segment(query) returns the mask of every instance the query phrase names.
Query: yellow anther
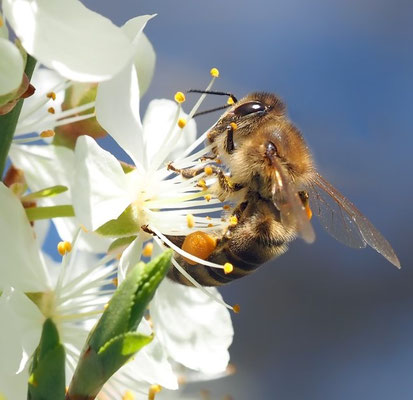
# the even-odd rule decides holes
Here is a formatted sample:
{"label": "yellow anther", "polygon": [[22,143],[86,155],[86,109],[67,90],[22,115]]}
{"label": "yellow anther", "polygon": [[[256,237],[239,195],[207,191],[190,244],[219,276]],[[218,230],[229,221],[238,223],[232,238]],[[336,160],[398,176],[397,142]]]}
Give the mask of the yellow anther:
{"label": "yellow anther", "polygon": [[209,220],[213,219],[209,216],[204,217],[208,220]]}
{"label": "yellow anther", "polygon": [[52,91],[52,92],[47,93],[46,96],[48,98],[53,99],[51,100],[56,100],[56,93]]}
{"label": "yellow anther", "polygon": [[230,263],[225,263],[224,266],[224,273],[227,274],[231,273],[232,272],[234,268],[232,264]]}
{"label": "yellow anther", "polygon": [[186,126],[187,122],[185,118],[179,118],[178,123],[177,121],[178,126],[182,129]]}
{"label": "yellow anther", "polygon": [[208,194],[204,196],[205,199],[208,203],[211,199],[213,197],[209,194]]}
{"label": "yellow anther", "polygon": [[240,306],[239,304],[235,304],[233,307],[233,311],[236,313],[239,313],[240,311]]}
{"label": "yellow anther", "polygon": [[135,397],[131,391],[127,390],[122,397],[122,400],[135,400]]}
{"label": "yellow anther", "polygon": [[216,164],[220,164],[223,162],[219,159],[216,159],[215,162]]}
{"label": "yellow anther", "polygon": [[185,96],[183,92],[176,92],[175,96],[174,97],[175,101],[178,103],[183,103],[185,100]]}
{"label": "yellow anther", "polygon": [[235,122],[231,122],[230,125],[233,131],[237,130],[238,127],[236,123]]}
{"label": "yellow anther", "polygon": [[51,114],[55,114],[55,109],[53,107],[49,107],[47,111]]}
{"label": "yellow anther", "polygon": [[205,174],[208,175],[212,175],[213,173],[213,168],[210,166],[206,166],[204,169]]}
{"label": "yellow anther", "polygon": [[210,223],[206,226],[210,228],[214,226],[212,225],[214,224]]}
{"label": "yellow anther", "polygon": [[219,77],[219,70],[216,68],[212,68],[210,71],[211,76],[215,78]]}
{"label": "yellow anther", "polygon": [[118,277],[117,279],[116,277],[112,279],[112,282],[115,287],[118,287]]}
{"label": "yellow anther", "polygon": [[228,205],[224,205],[223,208],[225,210],[230,210],[231,207]]}
{"label": "yellow anther", "polygon": [[40,135],[40,137],[45,138],[51,137],[55,136],[55,132],[54,131],[50,129],[51,130],[46,130],[41,132]]}
{"label": "yellow anther", "polygon": [[149,389],[148,398],[148,400],[153,400],[155,399],[155,395],[160,392],[162,388],[161,387],[160,385],[151,385]]}
{"label": "yellow anther", "polygon": [[58,243],[57,248],[58,251],[61,256],[63,256],[72,250],[72,246],[70,242],[66,241],[62,241]]}
{"label": "yellow anther", "polygon": [[236,226],[238,224],[238,220],[237,216],[234,215],[230,217],[230,221],[229,222],[231,226]]}
{"label": "yellow anther", "polygon": [[227,101],[228,106],[229,105],[233,105],[235,103],[233,98],[231,97],[229,97]]}
{"label": "yellow anther", "polygon": [[142,251],[142,255],[145,257],[150,257],[152,255],[153,251],[153,247],[154,247],[152,242],[148,242],[144,247]]}
{"label": "yellow anther", "polygon": [[110,303],[106,303],[103,307],[105,311],[108,307],[110,305],[108,304]]}
{"label": "yellow anther", "polygon": [[194,216],[191,214],[187,214],[186,216],[187,222],[188,229],[189,228],[193,228],[195,224]]}
{"label": "yellow anther", "polygon": [[1,28],[4,24],[4,21],[2,17],[0,15],[0,26]]}
{"label": "yellow anther", "polygon": [[207,187],[206,184],[205,180],[204,179],[200,179],[198,182],[198,186],[205,189]]}

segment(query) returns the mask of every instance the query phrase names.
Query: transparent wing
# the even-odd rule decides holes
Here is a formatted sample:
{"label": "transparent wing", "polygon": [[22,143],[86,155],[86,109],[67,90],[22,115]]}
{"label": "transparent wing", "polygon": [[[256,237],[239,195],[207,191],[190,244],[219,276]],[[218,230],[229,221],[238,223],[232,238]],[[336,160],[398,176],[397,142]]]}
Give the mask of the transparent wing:
{"label": "transparent wing", "polygon": [[295,225],[298,235],[308,243],[314,242],[315,238],[315,234],[311,224],[307,216],[305,209],[295,186],[287,176],[283,173],[277,160],[273,159],[272,161],[275,168],[273,172],[275,175],[275,184],[273,188],[273,200],[280,212],[282,221],[286,222],[289,225]]}
{"label": "transparent wing", "polygon": [[351,247],[362,248],[367,244],[385,257],[390,262],[400,269],[400,263],[394,251],[389,243],[364,215],[348,200],[318,173],[312,184],[308,189],[310,198],[310,203],[313,213],[319,217],[324,228],[335,238],[339,241]]}

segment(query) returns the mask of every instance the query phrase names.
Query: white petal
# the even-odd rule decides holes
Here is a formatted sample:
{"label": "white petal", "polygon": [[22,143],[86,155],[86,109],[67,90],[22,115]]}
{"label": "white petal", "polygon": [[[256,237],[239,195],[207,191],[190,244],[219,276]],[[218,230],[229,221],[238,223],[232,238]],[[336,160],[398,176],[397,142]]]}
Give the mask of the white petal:
{"label": "white petal", "polygon": [[123,281],[127,275],[130,270],[138,263],[141,257],[143,241],[143,238],[141,232],[137,237],[123,252],[119,262],[118,275],[118,284],[120,285]]}
{"label": "white petal", "polygon": [[101,126],[110,134],[119,145],[131,158],[140,171],[145,164],[142,131],[142,126],[139,113],[139,89],[136,71],[134,66],[131,64],[126,67],[115,77],[109,81],[99,84],[96,99],[96,117]]}
{"label": "white petal", "polygon": [[77,141],[75,152],[75,174],[74,183],[72,189],[73,203],[78,220],[82,223],[89,229],[95,230],[109,220],[117,218],[126,208],[130,204],[132,200],[126,188],[128,188],[128,181],[117,159],[111,154],[103,149],[91,138],[87,136],[81,136]]}
{"label": "white petal", "polygon": [[4,373],[0,374],[0,400],[22,400],[27,398],[27,384],[29,377],[29,372],[27,367],[25,370],[18,374],[10,374]]}
{"label": "white petal", "polygon": [[134,45],[135,51],[134,63],[137,71],[139,84],[140,96],[142,97],[148,88],[153,76],[156,58],[155,52],[151,43],[142,30],[148,19],[143,19],[148,16],[143,16],[131,19],[125,23],[122,29]]}
{"label": "white petal", "polygon": [[[155,334],[155,337],[152,342],[136,354],[132,362],[133,376],[138,380],[142,380],[154,384],[158,384],[166,388],[174,390],[178,388],[177,376],[174,374],[170,363],[169,363],[167,354]],[[144,318],[138,328],[138,332],[148,335],[152,332],[147,321]]]}
{"label": "white petal", "polygon": [[1,278],[0,283],[0,288],[7,286],[12,286],[22,291],[28,292],[39,291],[45,291],[50,289],[50,282],[44,265],[40,257],[38,244],[20,201],[3,183],[0,183],[0,274]]}
{"label": "white petal", "polygon": [[0,353],[2,356],[0,359],[0,375],[7,374],[14,374],[23,370],[39,342],[41,333],[42,325],[44,321],[44,317],[34,303],[23,293],[12,288],[7,288],[2,294],[0,298],[0,320],[8,323],[2,323],[0,346]]}
{"label": "white petal", "polygon": [[86,82],[107,80],[118,72],[130,61],[133,54],[133,47],[122,31],[106,18],[86,8],[78,0],[55,0],[51,2],[47,0],[4,0],[3,5],[3,10],[6,17],[26,51],[31,54],[41,63],[56,70],[62,75],[72,80]]}
{"label": "white petal", "polygon": [[[56,196],[44,198],[38,201],[38,206],[45,206],[68,205],[72,204],[71,186],[74,178],[73,174],[75,163],[75,156],[73,151],[62,146],[46,145],[12,145],[9,155],[14,165],[24,171],[25,178],[31,191],[37,191],[47,187],[58,185],[63,185],[69,188],[69,190]],[[83,250],[99,252],[106,252],[109,241],[91,232],[86,233],[88,234],[83,234],[77,243],[77,247]],[[60,237],[64,240],[71,240],[80,224],[79,220],[74,217],[72,218],[56,218],[52,220],[57,230]]]}
{"label": "white petal", "polygon": [[[178,108],[177,103],[171,100],[165,99],[157,99],[150,102],[144,117],[143,123],[144,137],[148,159],[152,160],[161,150],[165,150],[165,158],[172,160],[194,141],[196,136],[196,126],[194,120],[190,120],[184,129],[179,129],[179,134],[176,140],[166,145],[173,130],[177,128],[176,124],[177,120],[176,116]],[[188,116],[181,111],[180,117],[185,118]]]}
{"label": "white petal", "polygon": [[[224,307],[208,297],[198,289],[180,285],[165,279],[159,287],[151,304],[150,311],[154,326],[155,333],[172,358],[189,368],[212,374],[225,371],[229,360],[228,348],[232,342],[233,332],[229,311]],[[218,291],[214,289],[214,296],[221,297]]]}
{"label": "white petal", "polygon": [[6,39],[0,37],[0,96],[7,94],[17,89],[20,85],[22,81],[23,77],[24,67],[24,63],[21,55],[18,49],[13,43]]}
{"label": "white petal", "polygon": [[137,71],[138,76],[139,88],[141,97],[145,94],[152,80],[154,74],[156,59],[156,54],[154,49],[151,43],[147,37],[143,32],[139,38],[136,52],[135,53],[134,64]]}

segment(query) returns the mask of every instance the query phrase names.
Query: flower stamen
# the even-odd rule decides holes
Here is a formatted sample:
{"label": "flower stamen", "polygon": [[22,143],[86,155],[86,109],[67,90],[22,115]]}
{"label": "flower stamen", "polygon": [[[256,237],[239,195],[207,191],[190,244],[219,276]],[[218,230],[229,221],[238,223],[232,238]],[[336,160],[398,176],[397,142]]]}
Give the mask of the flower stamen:
{"label": "flower stamen", "polygon": [[39,136],[43,138],[55,137],[53,136],[55,136],[55,132],[51,129],[47,130],[45,130],[41,132]]}
{"label": "flower stamen", "polygon": [[127,390],[122,397],[122,400],[135,400],[135,397],[131,391]]}
{"label": "flower stamen", "polygon": [[148,400],[153,400],[155,399],[155,395],[161,391],[162,387],[159,385],[151,385],[149,389],[148,398]]}
{"label": "flower stamen", "polygon": [[174,98],[176,102],[180,104],[184,102],[185,102],[186,99],[184,93],[179,91],[175,93]]}
{"label": "flower stamen", "polygon": [[179,118],[178,121],[177,126],[178,124],[179,128],[183,129],[186,126],[187,122],[185,118]]}
{"label": "flower stamen", "polygon": [[56,99],[56,93],[53,91],[49,92],[46,95],[46,97],[53,100],[54,102]]}
{"label": "flower stamen", "polygon": [[70,252],[72,249],[72,245],[70,242],[66,241],[62,241],[58,243],[57,248],[58,251],[61,256],[63,256]]}
{"label": "flower stamen", "polygon": [[227,262],[227,263],[224,264],[224,273],[226,274],[230,274],[233,270],[234,268],[232,264]]}
{"label": "flower stamen", "polygon": [[190,229],[194,227],[195,226],[195,222],[194,217],[192,214],[187,214],[186,218],[187,220],[187,225],[189,229],[190,227]]}
{"label": "flower stamen", "polygon": [[153,243],[151,242],[147,242],[142,251],[142,255],[145,257],[150,257],[152,255],[153,251]]}
{"label": "flower stamen", "polygon": [[214,67],[214,69],[213,67],[210,71],[210,75],[215,78],[219,77],[219,71],[218,69]]}

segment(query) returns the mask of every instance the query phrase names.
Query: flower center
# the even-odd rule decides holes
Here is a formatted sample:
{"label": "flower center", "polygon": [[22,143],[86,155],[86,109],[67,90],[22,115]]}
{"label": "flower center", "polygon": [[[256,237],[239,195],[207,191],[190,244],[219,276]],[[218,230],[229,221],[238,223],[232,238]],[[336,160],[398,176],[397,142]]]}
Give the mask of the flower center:
{"label": "flower center", "polygon": [[35,303],[43,315],[47,318],[53,318],[56,314],[56,297],[54,291],[49,291],[47,292],[32,292],[26,293],[27,297]]}

